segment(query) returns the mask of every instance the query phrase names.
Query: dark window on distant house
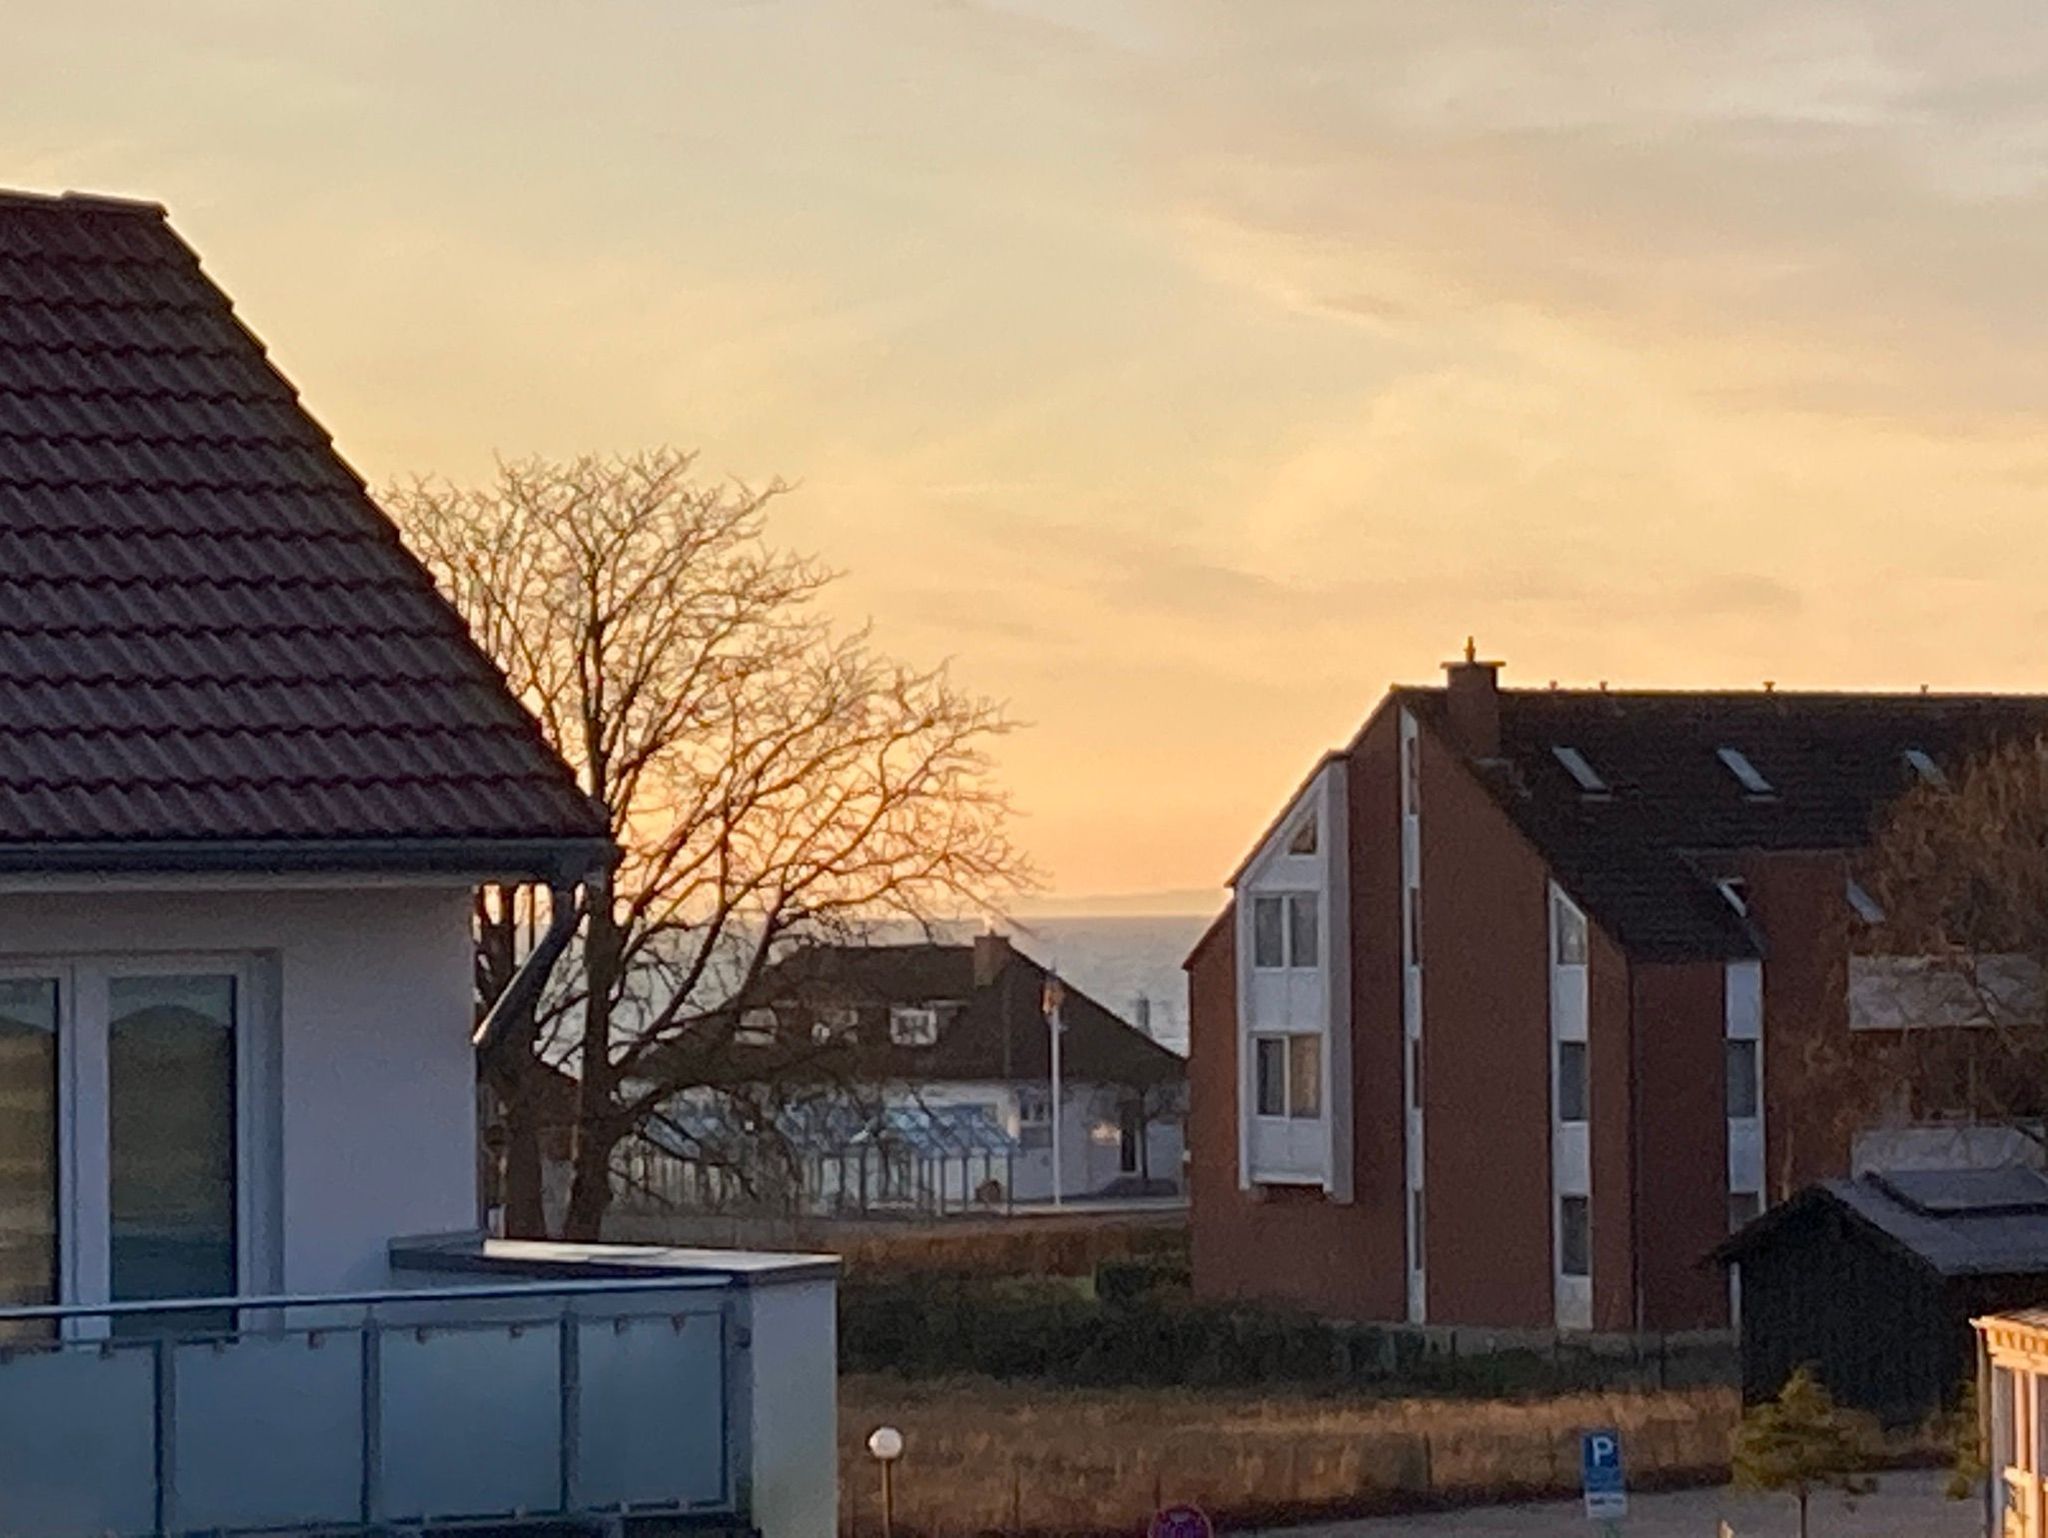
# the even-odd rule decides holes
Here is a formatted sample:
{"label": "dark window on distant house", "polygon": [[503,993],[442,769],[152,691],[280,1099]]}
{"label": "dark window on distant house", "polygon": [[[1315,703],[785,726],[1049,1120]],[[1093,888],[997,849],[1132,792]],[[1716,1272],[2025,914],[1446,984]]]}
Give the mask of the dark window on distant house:
{"label": "dark window on distant house", "polygon": [[1759,1113],[1758,1042],[1752,1039],[1729,1039],[1725,1044],[1726,1084],[1726,1114],[1729,1119],[1738,1120],[1754,1119]]}
{"label": "dark window on distant house", "polygon": [[1286,966],[1285,901],[1280,896],[1258,896],[1253,899],[1253,965],[1258,968],[1275,969]]}
{"label": "dark window on distant house", "polygon": [[1136,1101],[1125,1100],[1120,1107],[1119,1140],[1120,1174],[1139,1174],[1141,1162],[1140,1153],[1145,1134],[1144,1118],[1142,1108]]}
{"label": "dark window on distant house", "polygon": [[1727,1200],[1728,1230],[1731,1234],[1739,1231],[1760,1214],[1762,1206],[1760,1193],[1754,1192],[1736,1192],[1730,1194]]}
{"label": "dark window on distant house", "polygon": [[1579,1040],[1562,1040],[1557,1043],[1557,1090],[1558,1120],[1563,1123],[1582,1123],[1587,1121],[1589,1097],[1587,1043]]}
{"label": "dark window on distant house", "polygon": [[1584,916],[1570,900],[1559,894],[1553,898],[1555,961],[1559,966],[1581,966],[1587,963],[1587,928]]}
{"label": "dark window on distant house", "polygon": [[1256,1085],[1255,1090],[1257,1115],[1280,1118],[1287,1114],[1286,1076],[1287,1072],[1287,1040],[1283,1037],[1260,1036],[1254,1040]]}
{"label": "dark window on distant house", "polygon": [[1411,1190],[1409,1200],[1410,1239],[1409,1266],[1412,1271],[1425,1270],[1425,1206],[1423,1189],[1418,1187]]}
{"label": "dark window on distant house", "polygon": [[1588,1196],[1566,1195],[1559,1199],[1559,1262],[1561,1275],[1573,1278],[1584,1278],[1590,1276],[1590,1204]]}
{"label": "dark window on distant house", "polygon": [[939,1032],[939,1012],[933,1007],[893,1006],[890,1011],[889,1026],[891,1043],[900,1046],[928,1046],[936,1043]]}
{"label": "dark window on distant house", "polygon": [[1295,968],[1311,968],[1319,965],[1318,899],[1313,893],[1291,895],[1288,900],[1288,965]]}

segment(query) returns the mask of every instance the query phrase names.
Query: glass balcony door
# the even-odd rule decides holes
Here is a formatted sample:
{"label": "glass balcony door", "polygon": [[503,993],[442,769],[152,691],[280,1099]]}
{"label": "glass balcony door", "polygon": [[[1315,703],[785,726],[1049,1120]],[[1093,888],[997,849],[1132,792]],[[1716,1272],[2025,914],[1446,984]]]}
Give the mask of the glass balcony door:
{"label": "glass balcony door", "polygon": [[[233,963],[102,962],[81,960],[0,968],[0,1306],[231,1296],[244,1290],[246,1043],[247,971]],[[139,1331],[156,1323],[143,1315],[127,1322]]]}

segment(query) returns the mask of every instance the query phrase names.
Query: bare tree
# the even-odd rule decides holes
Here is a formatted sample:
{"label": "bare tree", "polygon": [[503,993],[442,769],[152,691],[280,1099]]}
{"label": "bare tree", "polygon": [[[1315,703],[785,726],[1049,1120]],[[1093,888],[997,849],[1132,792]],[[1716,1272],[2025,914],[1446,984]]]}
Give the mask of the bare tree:
{"label": "bare tree", "polygon": [[[1013,725],[997,705],[959,690],[945,669],[913,669],[877,654],[866,632],[835,632],[815,604],[833,573],[766,541],[766,510],[785,489],[699,481],[692,453],[663,449],[627,457],[502,463],[494,484],[469,490],[426,479],[393,488],[386,503],[479,639],[604,811],[623,854],[608,891],[583,898],[582,937],[546,993],[489,1047],[481,1071],[506,1104],[508,1228],[538,1232],[538,1155],[549,1064],[575,1076],[567,1237],[597,1238],[610,1197],[612,1154],[654,1109],[685,1089],[741,1083],[761,1069],[734,1046],[738,1008],[773,957],[791,947],[888,919],[930,920],[997,901],[1030,875],[1007,833],[1008,801],[993,780],[987,751]],[[486,1002],[503,990],[541,911],[565,898],[490,891],[479,898],[479,992]],[[779,1055],[784,1070],[835,1048]]]}
{"label": "bare tree", "polygon": [[1865,1126],[1946,1123],[1959,1135],[1986,1124],[2041,1144],[2048,1101],[2048,1017],[2042,983],[2048,976],[2048,740],[2009,741],[1912,789],[1891,807],[1872,846],[1853,871],[1860,922],[1852,922],[1843,986],[1851,1029],[1835,1066],[1849,1093],[1844,1102]]}

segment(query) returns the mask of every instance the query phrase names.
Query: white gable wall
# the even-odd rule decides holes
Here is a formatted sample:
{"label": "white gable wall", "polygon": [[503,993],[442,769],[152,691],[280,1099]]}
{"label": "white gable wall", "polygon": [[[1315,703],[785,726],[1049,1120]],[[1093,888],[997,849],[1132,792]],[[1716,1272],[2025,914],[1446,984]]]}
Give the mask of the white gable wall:
{"label": "white gable wall", "polygon": [[244,1288],[300,1293],[378,1287],[390,1281],[385,1246],[395,1236],[474,1229],[477,1222],[470,888],[388,886],[342,891],[185,888],[0,894],[0,966],[105,958],[146,963],[153,956],[203,959],[241,969],[248,983],[249,1071],[241,1153],[246,1202]]}

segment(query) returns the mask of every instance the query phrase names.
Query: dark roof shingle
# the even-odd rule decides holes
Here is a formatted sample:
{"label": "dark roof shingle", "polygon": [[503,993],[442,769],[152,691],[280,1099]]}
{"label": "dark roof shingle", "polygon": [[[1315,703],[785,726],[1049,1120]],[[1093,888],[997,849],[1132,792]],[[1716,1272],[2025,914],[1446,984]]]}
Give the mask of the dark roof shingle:
{"label": "dark roof shingle", "polygon": [[316,423],[153,204],[0,193],[0,721],[0,849],[27,861],[54,846],[461,842],[495,847],[558,845],[586,860],[604,849],[604,822]]}

